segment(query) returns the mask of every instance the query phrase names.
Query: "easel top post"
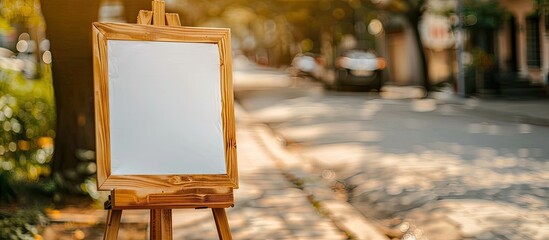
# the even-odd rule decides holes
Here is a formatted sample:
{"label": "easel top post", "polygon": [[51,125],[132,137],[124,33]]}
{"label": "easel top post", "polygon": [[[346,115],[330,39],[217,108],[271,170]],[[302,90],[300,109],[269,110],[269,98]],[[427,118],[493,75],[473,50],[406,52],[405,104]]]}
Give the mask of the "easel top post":
{"label": "easel top post", "polygon": [[152,1],[153,21],[153,25],[158,26],[164,26],[166,25],[165,16],[165,4],[164,0],[156,0]]}
{"label": "easel top post", "polygon": [[162,0],[155,0],[151,2],[152,6],[152,10],[140,10],[137,17],[137,23],[143,25],[166,26],[164,25],[171,26],[181,26],[181,22],[177,13],[165,13],[165,2]]}

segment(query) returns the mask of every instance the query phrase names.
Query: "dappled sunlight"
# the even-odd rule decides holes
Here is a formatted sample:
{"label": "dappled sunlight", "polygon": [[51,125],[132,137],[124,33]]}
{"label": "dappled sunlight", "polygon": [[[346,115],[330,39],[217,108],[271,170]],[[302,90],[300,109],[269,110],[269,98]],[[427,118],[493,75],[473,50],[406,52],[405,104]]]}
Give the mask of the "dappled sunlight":
{"label": "dappled sunlight", "polygon": [[[534,151],[540,154],[541,149],[530,150],[521,148],[516,154],[508,153],[503,155],[497,150],[492,148],[480,147],[472,149],[477,157],[471,161],[463,159],[460,155],[451,152],[459,148],[459,144],[451,143],[452,148],[447,151],[428,149],[412,153],[400,154],[382,152],[381,149],[362,147],[358,144],[348,145],[337,145],[319,146],[303,152],[303,156],[315,159],[320,169],[333,169],[338,176],[348,184],[357,186],[352,193],[355,200],[372,197],[373,195],[386,194],[393,196],[394,200],[390,207],[397,210],[401,208],[405,209],[412,205],[422,205],[427,199],[442,198],[453,198],[453,196],[465,196],[476,191],[488,190],[485,194],[486,198],[496,197],[501,201],[521,201],[520,192],[506,196],[496,194],[506,189],[523,184],[541,187],[549,185],[549,164],[526,157],[527,153]],[[358,175],[349,174],[344,171],[356,171],[357,169],[343,168],[330,161],[336,161],[342,165],[362,166],[362,173]],[[544,202],[539,198],[547,198],[549,193],[544,190],[537,196],[529,196]],[[400,200],[413,192],[417,198],[412,200]],[[337,157],[336,151],[340,153],[348,150],[348,155]],[[527,206],[532,210],[545,206]],[[366,155],[377,156],[372,158]]]}
{"label": "dappled sunlight", "polygon": [[[475,109],[478,105],[478,100],[472,99],[465,101],[462,106],[440,104],[434,100],[414,100],[407,102],[395,99],[383,99],[355,101],[334,97],[316,101],[311,98],[300,98],[301,108],[294,111],[296,116],[288,121],[273,126],[286,141],[292,151],[302,157],[308,169],[333,185],[334,189],[344,189],[347,193],[347,199],[366,215],[378,218],[390,218],[395,212],[404,217],[400,226],[408,224],[410,231],[425,231],[427,235],[454,228],[461,229],[467,234],[474,234],[481,230],[470,221],[482,221],[484,228],[496,233],[503,232],[494,226],[530,226],[532,217],[526,217],[548,208],[549,165],[546,161],[548,154],[538,136],[545,130],[529,124],[494,121],[480,116],[468,116],[464,122],[464,109]],[[299,116],[308,115],[300,109],[308,109],[304,105],[323,103],[324,113],[304,121]],[[435,221],[437,215],[427,215],[444,208],[455,222]],[[456,217],[460,212],[446,205],[463,203],[470,216],[461,218]],[[486,206],[486,210],[474,215],[472,206]],[[360,134],[371,135],[359,141]],[[415,236],[421,236],[424,232],[418,232]],[[506,223],[501,219],[510,219]],[[518,136],[521,140],[516,142]]]}
{"label": "dappled sunlight", "polygon": [[343,123],[330,123],[316,124],[300,127],[290,127],[282,129],[279,132],[286,140],[294,142],[300,142],[313,141],[321,137],[326,138],[331,138],[346,139],[350,141],[373,142],[381,140],[381,133],[374,131],[367,131],[361,130],[361,126],[360,122],[345,122]]}
{"label": "dappled sunlight", "polygon": [[[496,194],[518,185],[541,186],[549,184],[547,173],[549,166],[540,161],[547,156],[540,144],[526,138],[518,148],[517,143],[508,141],[507,137],[534,133],[533,126],[526,124],[513,124],[477,119],[464,125],[448,115],[461,117],[464,113],[453,105],[441,105],[434,99],[417,99],[407,103],[397,99],[365,99],[346,97],[344,92],[341,96],[321,98],[314,96],[285,99],[251,112],[266,122],[277,123],[274,127],[287,144],[299,143],[292,149],[303,157],[312,161],[312,166],[325,179],[333,181],[343,181],[350,186],[356,186],[351,197],[357,201],[375,201],[387,195],[396,199],[380,205],[381,211],[392,212],[423,204],[437,198],[471,197],[492,198],[512,202],[518,199],[518,195]],[[478,99],[465,100],[462,108],[471,109],[478,107]],[[437,116],[432,113],[440,113],[446,124],[434,125],[428,120]],[[421,139],[411,138],[408,132],[424,132]],[[394,115],[386,110],[387,106],[399,111]],[[548,193],[544,192],[537,197],[546,198]]]}
{"label": "dappled sunlight", "polygon": [[527,124],[518,124],[517,129],[518,127],[519,132],[524,134],[529,133],[533,132],[532,131],[532,129],[531,125]]}
{"label": "dappled sunlight", "polygon": [[[426,232],[430,237],[445,238],[449,229],[458,228],[471,235],[484,233],[487,228],[495,233],[502,233],[505,227],[518,226],[522,228],[535,227],[536,222],[544,222],[546,214],[540,212],[546,211],[549,192],[545,187],[549,184],[549,164],[528,157],[532,152],[541,157],[543,153],[540,148],[520,148],[514,154],[510,150],[442,142],[428,146],[415,145],[409,153],[392,153],[379,145],[369,146],[357,143],[318,145],[295,151],[301,156],[314,162],[313,166],[321,177],[335,186],[342,183],[349,191],[349,200],[367,215],[379,218],[389,217],[394,212],[405,214],[399,227],[420,237]],[[454,225],[436,220],[448,214]],[[475,223],[481,223],[488,226],[481,229]],[[463,158],[462,155],[474,155],[473,159]]]}
{"label": "dappled sunlight", "polygon": [[240,71],[235,71],[233,74],[233,82],[234,88],[243,89],[251,88],[255,89],[260,88],[280,88],[287,87],[291,86],[292,82],[287,76],[279,74],[275,74],[267,72],[248,73],[244,73]]}
{"label": "dappled sunlight", "polygon": [[373,118],[373,116],[383,108],[383,105],[378,103],[372,102],[366,102],[368,103],[364,104],[360,110],[360,117],[361,117],[366,120]]}
{"label": "dappled sunlight", "polygon": [[422,98],[424,97],[426,93],[423,87],[408,86],[402,87],[404,86],[384,86],[381,90],[380,96],[385,99],[417,99]]}
{"label": "dappled sunlight", "polygon": [[[414,219],[415,223],[434,230],[442,230],[441,227],[431,220],[432,216],[443,216],[452,222],[459,223],[463,236],[467,238],[484,237],[480,239],[496,239],[495,236],[518,236],[517,232],[532,231],[536,231],[536,239],[544,239],[543,234],[544,229],[539,227],[546,222],[544,215],[548,214],[547,210],[534,211],[518,207],[508,203],[489,200],[472,199],[468,200],[463,199],[455,200],[449,199],[435,202],[413,210],[407,215],[409,219]],[[542,230],[537,232],[536,229]]]}
{"label": "dappled sunlight", "polygon": [[382,155],[377,151],[373,150],[358,143],[348,143],[346,144],[330,144],[315,146],[311,146],[300,150],[299,154],[307,159],[312,159],[325,169],[332,169],[343,170],[348,168],[355,169],[360,168],[362,164],[362,159],[367,158],[377,158]]}
{"label": "dappled sunlight", "polygon": [[528,124],[515,124],[517,125],[512,127],[502,126],[494,123],[482,122],[476,122],[474,123],[469,123],[467,126],[467,132],[472,134],[495,135],[504,135],[508,136],[517,134],[526,135],[532,133],[532,126]]}
{"label": "dappled sunlight", "polygon": [[[373,101],[361,101],[360,108],[356,108],[356,104],[343,101],[322,99],[316,96],[308,97],[299,97],[290,99],[280,100],[273,104],[274,100],[264,96],[250,97],[241,103],[249,109],[254,107],[257,109],[249,111],[250,115],[260,122],[271,123],[277,123],[284,122],[289,123],[293,122],[310,123],[314,123],[315,119],[331,117],[339,117],[346,116],[351,117],[358,116],[357,120],[371,120],[383,108],[383,104]],[[265,102],[265,103],[256,107],[247,103],[253,103],[255,104]],[[270,100],[271,104],[267,104]],[[332,129],[337,131],[337,128]]]}
{"label": "dappled sunlight", "polygon": [[434,99],[417,99],[412,101],[412,110],[416,112],[430,112],[436,110],[437,107],[436,102]]}
{"label": "dappled sunlight", "polygon": [[281,122],[292,118],[296,116],[296,114],[294,110],[290,107],[284,106],[274,106],[269,108],[268,108],[252,113],[251,115],[256,119],[263,122]]}
{"label": "dappled sunlight", "polygon": [[314,117],[318,115],[324,115],[329,114],[329,110],[320,104],[316,106],[305,106],[301,104],[293,104],[282,103],[274,105],[250,113],[254,118],[260,121],[269,123],[287,121],[292,119],[301,118]]}

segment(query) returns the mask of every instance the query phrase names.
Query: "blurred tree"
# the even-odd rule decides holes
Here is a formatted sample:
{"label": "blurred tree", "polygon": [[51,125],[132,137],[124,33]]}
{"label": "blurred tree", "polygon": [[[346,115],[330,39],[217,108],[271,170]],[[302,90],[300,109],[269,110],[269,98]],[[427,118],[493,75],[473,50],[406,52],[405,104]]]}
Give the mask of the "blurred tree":
{"label": "blurred tree", "polygon": [[[40,4],[35,3],[35,0],[4,0],[0,2],[2,8],[0,22],[0,26],[4,24],[4,29],[9,31],[11,29],[15,31],[25,32],[29,37],[29,44],[34,45],[23,52],[28,55],[28,59],[40,63],[40,50],[37,46],[44,38],[44,33],[45,23],[40,10]],[[35,69],[32,73],[26,73],[30,78],[38,77],[39,69]],[[15,43],[11,46],[5,46],[15,51]]]}
{"label": "blurred tree", "polygon": [[549,13],[549,0],[536,0],[536,11],[541,14],[545,14],[548,15]]}
{"label": "blurred tree", "polygon": [[333,44],[337,45],[342,37],[347,34],[355,35],[358,39],[362,40],[362,47],[371,47],[364,35],[364,31],[360,34],[355,34],[356,27],[354,23],[361,22],[363,26],[369,12],[365,5],[359,0],[342,1],[324,0],[317,1],[303,0],[260,0],[256,1],[242,0],[225,1],[221,0],[177,1],[167,1],[167,6],[172,11],[179,12],[183,25],[219,27],[230,27],[236,44],[239,50],[243,51],[250,59],[262,54],[268,55],[270,65],[281,65],[289,63],[294,54],[301,52],[321,52],[321,44]]}
{"label": "blurred tree", "polygon": [[500,27],[505,21],[509,16],[509,12],[505,8],[500,5],[498,0],[488,0],[482,1],[468,0],[464,0],[464,6],[463,13],[465,18],[464,21],[464,28],[489,29],[495,29]]}
{"label": "blurred tree", "polygon": [[[21,193],[21,186],[29,182],[33,184],[49,176],[50,172],[49,164],[53,150],[55,111],[50,65],[42,63],[42,56],[50,56],[46,44],[42,44],[44,27],[44,22],[40,10],[40,5],[33,0],[5,0],[1,2],[3,8],[0,14],[0,22],[5,23],[0,26],[0,33],[19,34],[19,40],[3,42],[1,46],[14,49],[16,55],[10,56],[4,55],[0,62],[0,130],[0,192],[0,201],[16,201],[25,198]],[[38,71],[42,74],[34,74]]]}
{"label": "blurred tree", "polygon": [[52,165],[52,173],[56,175],[59,180],[67,180],[73,184],[64,185],[74,191],[78,191],[78,185],[89,173],[78,173],[77,168],[81,162],[78,153],[84,150],[95,149],[93,81],[91,23],[98,20],[99,0],[41,0],[42,7],[47,26],[46,32],[51,42],[51,49],[53,53],[53,81],[57,109],[56,148]]}
{"label": "blurred tree", "polygon": [[44,64],[42,78],[29,80],[25,76],[22,71],[0,67],[0,125],[2,130],[0,134],[0,187],[0,201],[8,201],[22,200],[30,197],[19,194],[23,190],[21,186],[27,182],[36,183],[40,180],[50,176],[50,162],[53,151],[53,138],[55,134],[53,130],[55,119],[55,112],[51,76],[51,72],[48,65]]}
{"label": "blurred tree", "polygon": [[[465,84],[469,92],[478,92],[488,89],[497,89],[499,85],[499,81],[496,76],[497,66],[497,29],[503,25],[511,14],[496,0],[486,0],[482,1],[468,0],[463,0],[462,23],[464,29],[467,30],[469,36],[465,46],[466,50],[470,53],[472,57],[465,75],[467,84]],[[455,9],[451,8],[446,11],[446,16],[459,16]]]}
{"label": "blurred tree", "polygon": [[269,1],[263,0],[259,1],[237,0],[230,1],[214,0],[205,0],[201,1],[168,1],[167,8],[171,11],[178,12],[182,20],[182,24],[190,26],[223,27],[231,28],[234,44],[236,45],[235,50],[239,51],[253,59],[269,59],[263,63],[277,66],[287,64],[290,62],[294,46],[294,37],[292,28],[296,26],[291,24],[286,14],[293,11],[300,11],[291,7],[296,5],[292,2],[280,1]]}
{"label": "blurred tree", "polygon": [[412,29],[413,36],[415,40],[419,55],[419,59],[421,63],[421,74],[423,77],[423,86],[427,92],[431,89],[429,79],[430,79],[427,64],[426,56],[423,45],[422,40],[420,36],[419,29],[419,23],[423,14],[426,10],[425,6],[426,0],[366,0],[375,7],[386,11],[393,14],[397,14],[403,16],[409,23]]}
{"label": "blurred tree", "polygon": [[[0,239],[40,239],[40,233],[47,221],[45,217],[41,212],[45,204],[50,204],[55,187],[50,177],[50,162],[53,151],[53,145],[55,113],[51,73],[48,56],[50,56],[47,41],[44,41],[44,20],[41,14],[39,2],[34,0],[2,0],[0,15],[0,49],[2,50],[0,60],[0,216]],[[4,49],[11,49],[13,53]]]}

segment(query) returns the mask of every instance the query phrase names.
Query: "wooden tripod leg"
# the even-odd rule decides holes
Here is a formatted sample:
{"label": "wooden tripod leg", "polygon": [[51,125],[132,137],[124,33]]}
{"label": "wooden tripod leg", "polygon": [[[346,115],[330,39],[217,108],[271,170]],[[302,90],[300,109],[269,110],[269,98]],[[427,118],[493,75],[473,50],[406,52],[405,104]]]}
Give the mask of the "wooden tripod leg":
{"label": "wooden tripod leg", "polygon": [[117,238],[118,233],[119,229],[121,216],[122,214],[122,210],[108,210],[108,214],[106,222],[106,226],[103,240],[116,240]]}
{"label": "wooden tripod leg", "polygon": [[232,240],[232,237],[229,226],[225,210],[224,208],[212,208],[212,210],[217,229],[219,238],[221,240]]}
{"label": "wooden tripod leg", "polygon": [[173,236],[172,227],[172,209],[150,209],[150,240],[172,240]]}

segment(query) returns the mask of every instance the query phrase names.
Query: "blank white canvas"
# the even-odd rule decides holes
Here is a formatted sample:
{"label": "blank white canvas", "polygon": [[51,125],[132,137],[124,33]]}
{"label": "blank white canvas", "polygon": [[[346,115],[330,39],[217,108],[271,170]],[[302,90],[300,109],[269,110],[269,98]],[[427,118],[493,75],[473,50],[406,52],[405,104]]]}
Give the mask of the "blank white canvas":
{"label": "blank white canvas", "polygon": [[108,56],[109,101],[110,119],[111,175],[122,175],[219,174],[225,174],[226,170],[221,115],[220,60],[219,50],[217,44],[196,43],[107,40]]}

